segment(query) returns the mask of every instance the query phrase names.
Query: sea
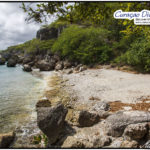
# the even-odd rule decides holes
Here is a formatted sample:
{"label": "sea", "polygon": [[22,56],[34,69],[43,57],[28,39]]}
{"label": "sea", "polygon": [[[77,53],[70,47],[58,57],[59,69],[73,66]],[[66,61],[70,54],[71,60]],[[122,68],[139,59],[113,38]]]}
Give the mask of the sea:
{"label": "sea", "polygon": [[25,72],[22,70],[22,66],[19,66],[19,65],[15,67],[9,68],[5,65],[1,65],[3,66],[0,66],[0,133],[7,133],[15,130],[21,126],[23,126],[29,122],[36,120],[36,113],[35,106],[37,102],[43,95],[45,84],[44,80],[42,78],[35,76],[31,73]]}

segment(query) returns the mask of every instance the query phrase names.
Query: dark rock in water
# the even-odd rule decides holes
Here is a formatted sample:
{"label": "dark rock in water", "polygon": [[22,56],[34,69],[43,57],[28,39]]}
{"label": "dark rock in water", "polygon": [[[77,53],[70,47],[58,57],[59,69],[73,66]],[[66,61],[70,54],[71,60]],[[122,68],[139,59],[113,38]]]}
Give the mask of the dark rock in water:
{"label": "dark rock in water", "polygon": [[100,119],[98,114],[86,111],[81,111],[79,115],[79,117],[78,122],[81,127],[89,127],[99,122]]}
{"label": "dark rock in water", "polygon": [[17,63],[18,62],[14,59],[9,59],[7,63],[7,67],[15,67]]}
{"label": "dark rock in water", "polygon": [[52,27],[53,28],[43,28],[37,31],[36,39],[37,38],[41,40],[46,40],[50,39],[57,38],[58,34],[58,30],[56,28]]}
{"label": "dark rock in water", "polygon": [[1,57],[0,60],[0,65],[5,65],[6,60],[4,59],[6,58]]}
{"label": "dark rock in water", "polygon": [[64,107],[62,104],[57,104],[56,106],[52,107],[41,107],[37,108],[37,122],[39,127],[42,131],[48,138],[49,139],[49,143],[52,144],[56,142],[56,141],[59,137],[62,132],[63,132],[65,120],[66,115],[68,111]]}
{"label": "dark rock in water", "polygon": [[10,144],[11,145],[15,138],[15,133],[13,132],[9,132],[11,133],[0,134],[0,148],[9,148]]}
{"label": "dark rock in water", "polygon": [[55,65],[54,63],[47,62],[44,60],[40,61],[36,64],[36,67],[40,69],[40,71],[50,71],[54,69]]}
{"label": "dark rock in water", "polygon": [[150,112],[138,111],[122,111],[118,112],[114,114],[109,116],[106,120],[108,123],[110,127],[109,126],[108,133],[110,135],[116,137],[122,136],[123,133],[126,127],[131,124],[142,123],[146,122],[150,122]]}
{"label": "dark rock in water", "polygon": [[63,68],[63,62],[58,62],[55,67],[55,69],[56,71],[64,69]]}
{"label": "dark rock in water", "polygon": [[31,72],[32,70],[31,66],[27,64],[26,63],[23,67],[23,70],[27,72]]}
{"label": "dark rock in water", "polygon": [[19,57],[16,55],[12,55],[11,58],[12,59],[16,61],[16,63],[18,63]]}

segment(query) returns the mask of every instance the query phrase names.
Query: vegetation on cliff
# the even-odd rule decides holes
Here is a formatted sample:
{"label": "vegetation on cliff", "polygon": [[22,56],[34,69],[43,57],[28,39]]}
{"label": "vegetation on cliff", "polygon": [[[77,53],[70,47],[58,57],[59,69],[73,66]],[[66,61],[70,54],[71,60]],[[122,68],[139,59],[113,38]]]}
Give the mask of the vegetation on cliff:
{"label": "vegetation on cliff", "polygon": [[28,12],[28,16],[27,20],[30,21],[43,22],[48,16],[52,16],[54,15],[57,19],[50,25],[43,27],[50,30],[51,28],[59,30],[58,38],[54,38],[45,40],[38,39],[36,38],[19,45],[9,47],[6,51],[12,51],[34,54],[46,53],[48,52],[55,53],[59,53],[64,60],[66,58],[72,61],[75,60],[80,63],[87,64],[96,64],[94,63],[103,64],[114,63],[118,65],[130,65],[137,69],[145,72],[149,72],[150,61],[149,60],[150,55],[149,50],[149,26],[138,26],[134,25],[133,21],[127,20],[118,20],[113,18],[113,14],[116,10],[121,9],[124,11],[140,11],[148,8],[150,3],[143,2],[139,3],[136,2],[132,3],[122,3],[114,2],[116,3],[101,2],[97,3],[89,2],[91,3],[79,2],[72,3],[64,2],[50,2],[38,4],[32,8],[30,4],[28,7],[25,3],[21,6],[27,14]]}

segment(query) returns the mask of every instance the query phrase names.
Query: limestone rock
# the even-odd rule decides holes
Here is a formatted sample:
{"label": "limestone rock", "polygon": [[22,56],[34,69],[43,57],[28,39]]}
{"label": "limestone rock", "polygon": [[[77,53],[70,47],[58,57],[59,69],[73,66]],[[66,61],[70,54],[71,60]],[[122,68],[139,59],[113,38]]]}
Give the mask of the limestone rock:
{"label": "limestone rock", "polygon": [[0,148],[9,148],[10,144],[11,145],[15,138],[15,133],[13,132],[9,132],[11,133],[0,134]]}
{"label": "limestone rock", "polygon": [[23,59],[23,64],[25,64],[29,63],[33,61],[33,58],[32,57],[28,57],[28,56]]}
{"label": "limestone rock", "polygon": [[23,70],[27,72],[31,72],[32,70],[31,66],[26,64],[24,65],[23,66]]}
{"label": "limestone rock", "polygon": [[61,132],[63,131],[65,118],[67,113],[67,111],[62,104],[57,104],[56,106],[50,107],[41,107],[37,108],[37,122],[39,127],[48,138],[49,139],[49,143],[51,144],[55,143],[57,139],[58,139]]}
{"label": "limestone rock", "polygon": [[133,140],[131,141],[124,140],[121,144],[120,148],[138,148],[138,142]]}
{"label": "limestone rock", "polygon": [[127,126],[124,132],[124,138],[128,140],[139,140],[143,138],[146,134],[148,130],[148,126],[147,123],[140,123],[136,124],[131,124]]}
{"label": "limestone rock", "polygon": [[55,69],[56,71],[64,69],[63,68],[63,62],[58,62],[55,67]]}
{"label": "limestone rock", "polygon": [[76,138],[73,136],[68,136],[61,147],[64,148],[85,148],[85,146],[82,140],[83,139]]}
{"label": "limestone rock", "polygon": [[79,72],[81,72],[87,70],[87,66],[84,65],[79,68]]}
{"label": "limestone rock", "polygon": [[14,59],[9,59],[7,63],[7,67],[15,67],[17,63],[18,62]]}
{"label": "limestone rock", "polygon": [[38,66],[36,67],[40,69],[40,71],[50,71],[54,69],[55,64],[44,61],[46,60],[42,60],[38,62],[36,66]]}
{"label": "limestone rock", "polygon": [[78,122],[81,127],[88,127],[93,125],[99,122],[99,118],[100,119],[98,114],[93,113],[91,112],[85,111],[81,111],[79,115]]}
{"label": "limestone rock", "polygon": [[40,39],[41,40],[46,40],[50,39],[57,38],[58,34],[58,30],[56,28],[52,27],[51,28],[45,27],[46,28],[42,28],[39,30],[37,32],[36,38]]}
{"label": "limestone rock", "polygon": [[108,134],[112,136],[117,137],[121,136],[123,134],[124,130],[128,125],[133,124],[139,123],[150,122],[150,112],[138,111],[122,111],[118,112],[114,114],[109,116],[106,120],[108,122],[109,126],[108,130]]}

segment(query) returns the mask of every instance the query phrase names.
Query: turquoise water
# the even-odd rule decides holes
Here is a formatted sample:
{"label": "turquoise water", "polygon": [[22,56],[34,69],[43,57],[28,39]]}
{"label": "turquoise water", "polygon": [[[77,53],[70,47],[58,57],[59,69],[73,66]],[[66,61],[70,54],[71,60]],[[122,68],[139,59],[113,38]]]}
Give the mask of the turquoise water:
{"label": "turquoise water", "polygon": [[42,95],[42,93],[44,89],[44,81],[41,79],[34,76],[30,73],[29,73],[22,71],[21,65],[14,68],[9,68],[5,66],[0,66],[0,133],[8,132],[13,130],[20,125],[32,119],[32,115],[35,110],[35,105],[36,103]]}

